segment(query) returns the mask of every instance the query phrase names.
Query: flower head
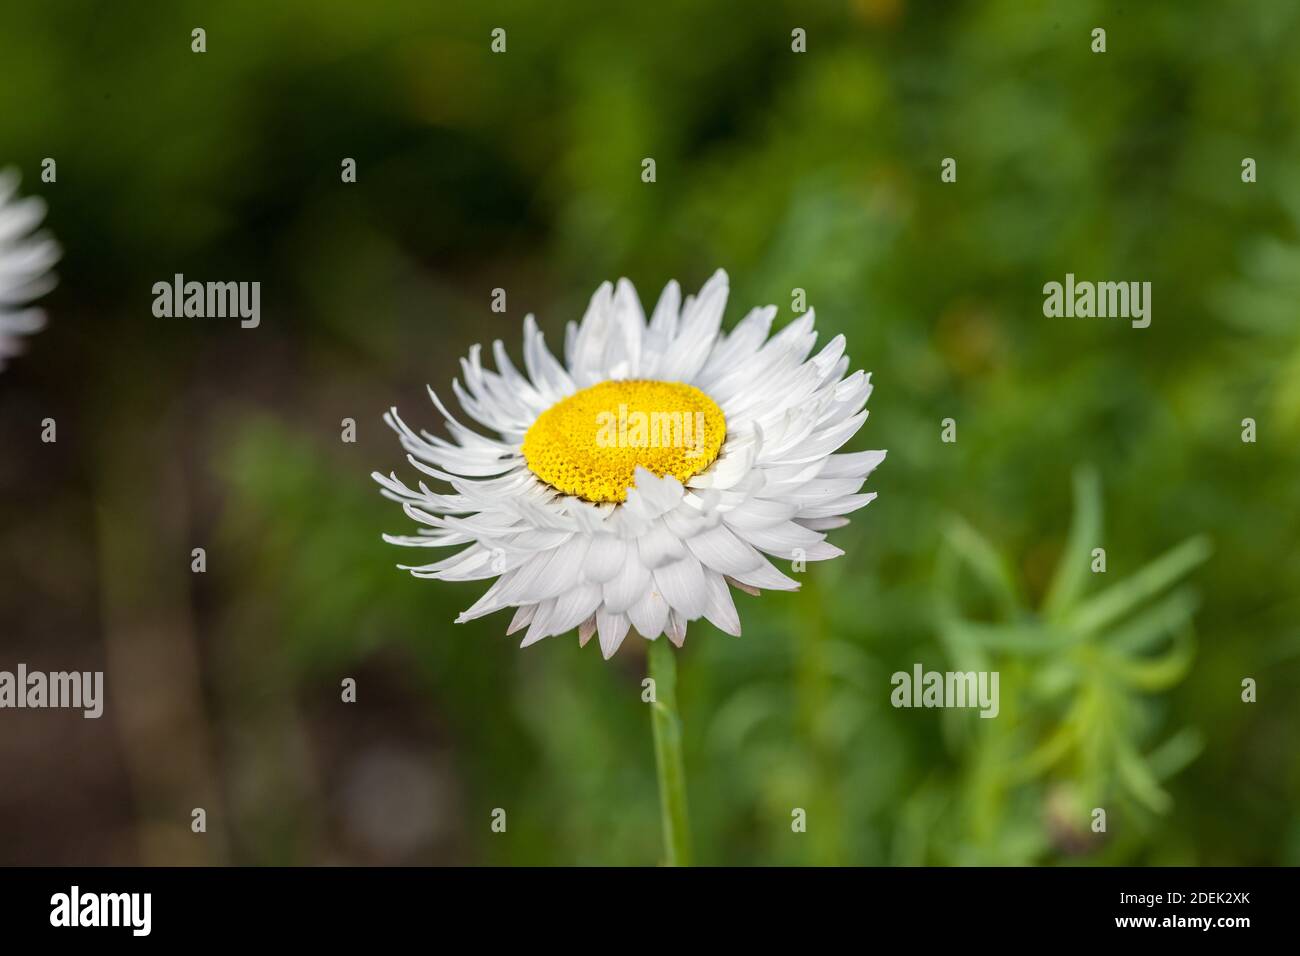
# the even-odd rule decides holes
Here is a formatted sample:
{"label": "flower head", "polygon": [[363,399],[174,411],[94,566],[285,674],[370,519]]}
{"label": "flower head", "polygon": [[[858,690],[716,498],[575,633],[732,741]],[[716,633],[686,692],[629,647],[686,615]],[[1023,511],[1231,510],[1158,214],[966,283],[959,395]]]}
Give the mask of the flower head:
{"label": "flower head", "polygon": [[482,597],[456,620],[465,621],[507,608],[516,609],[509,633],[526,628],[522,646],[577,628],[582,645],[597,633],[604,657],[611,657],[632,629],[649,640],[665,634],[680,647],[690,622],[703,617],[725,632],[740,634],[740,622],[730,591],[795,590],[800,586],[767,559],[818,561],[844,553],[824,539],[876,496],[860,492],[867,476],[885,456],[885,451],[837,452],[865,422],[870,375],[849,371],[843,336],[836,336],[814,355],[814,315],[811,310],[770,336],[776,307],[755,308],[728,334],[720,330],[728,292],[727,275],[718,270],[696,297],[683,298],[675,281],[667,286],[648,321],[629,281],[599,287],[581,323],[568,323],[563,365],[550,353],[531,314],[524,320],[524,374],[516,369],[499,340],[492,344],[496,371],[484,368],[480,346],[472,348],[452,389],[465,413],[492,435],[462,425],[430,388],[432,400],[446,420],[449,439],[411,430],[393,408],[386,416],[416,469],[450,487],[449,493],[375,473],[383,492],[421,526],[415,536],[384,536],[389,543],[426,548],[462,547],[456,554],[434,563],[403,568],[417,577],[456,581],[496,579]]}
{"label": "flower head", "polygon": [[58,246],[50,237],[32,233],[43,220],[46,206],[38,196],[20,200],[14,199],[18,184],[18,176],[15,170],[0,171],[0,370],[4,367],[6,359],[21,352],[19,336],[38,331],[44,324],[44,313],[38,309],[27,307],[29,303],[52,289],[56,281],[50,270],[60,255]]}

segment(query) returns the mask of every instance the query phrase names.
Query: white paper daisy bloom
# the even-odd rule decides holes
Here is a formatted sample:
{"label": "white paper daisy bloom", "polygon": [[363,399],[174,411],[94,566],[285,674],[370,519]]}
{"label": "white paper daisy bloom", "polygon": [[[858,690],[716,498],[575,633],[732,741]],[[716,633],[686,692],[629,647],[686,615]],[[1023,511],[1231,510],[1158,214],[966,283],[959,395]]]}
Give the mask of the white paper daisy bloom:
{"label": "white paper daisy bloom", "polygon": [[46,209],[44,201],[38,197],[15,199],[19,178],[15,170],[0,171],[0,370],[4,367],[6,359],[21,352],[20,337],[39,330],[44,324],[44,312],[28,306],[31,302],[52,289],[57,281],[50,270],[60,256],[58,245],[46,236],[32,233],[44,219]]}
{"label": "white paper daisy bloom", "polygon": [[837,336],[810,358],[816,337],[812,310],[769,338],[776,307],[755,308],[729,334],[719,331],[729,289],[727,275],[719,270],[696,296],[683,300],[676,282],[667,285],[648,323],[634,288],[626,279],[599,287],[581,323],[568,323],[564,365],[551,355],[531,314],[524,320],[524,375],[512,364],[501,341],[492,343],[496,372],[483,367],[480,346],[472,348],[452,389],[468,417],[494,434],[488,437],[458,421],[430,388],[431,398],[445,419],[450,440],[410,429],[393,408],[386,417],[416,469],[450,487],[449,493],[375,473],[384,493],[422,526],[414,536],[383,536],[392,544],[431,548],[465,546],[455,554],[432,564],[404,568],[417,577],[454,581],[497,579],[458,622],[513,607],[510,634],[527,627],[522,646],[578,628],[582,645],[596,632],[605,658],[612,656],[632,629],[649,640],[665,634],[680,647],[690,622],[703,617],[728,634],[741,633],[730,585],[753,594],[800,587],[767,559],[818,561],[844,553],[824,539],[876,496],[859,491],[886,452],[836,453],[863,425],[871,386],[868,373],[848,371],[844,336]]}

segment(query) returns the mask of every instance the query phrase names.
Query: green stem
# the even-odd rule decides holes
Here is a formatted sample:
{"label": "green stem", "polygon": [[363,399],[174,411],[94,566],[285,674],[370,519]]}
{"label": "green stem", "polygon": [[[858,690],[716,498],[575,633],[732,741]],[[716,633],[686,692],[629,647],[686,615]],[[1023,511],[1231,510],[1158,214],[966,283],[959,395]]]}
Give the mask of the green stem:
{"label": "green stem", "polygon": [[652,723],[666,866],[690,866],[691,853],[684,766],[681,744],[681,723],[677,713],[675,652],[665,635],[657,639],[649,643],[648,659],[649,675],[654,682],[655,701],[652,705]]}

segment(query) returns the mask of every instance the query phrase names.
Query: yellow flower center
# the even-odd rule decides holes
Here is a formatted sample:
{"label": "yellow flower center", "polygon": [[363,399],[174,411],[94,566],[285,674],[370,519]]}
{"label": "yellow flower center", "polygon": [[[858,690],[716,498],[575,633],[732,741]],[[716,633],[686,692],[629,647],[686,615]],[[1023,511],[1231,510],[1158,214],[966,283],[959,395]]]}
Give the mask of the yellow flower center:
{"label": "yellow flower center", "polygon": [[623,502],[634,483],[635,469],[640,465],[659,477],[671,475],[683,482],[705,470],[716,459],[725,435],[725,417],[717,404],[698,388],[684,383],[644,380],[610,381],[582,389],[543,412],[525,434],[522,449],[528,467],[537,477],[559,491],[592,502]]}

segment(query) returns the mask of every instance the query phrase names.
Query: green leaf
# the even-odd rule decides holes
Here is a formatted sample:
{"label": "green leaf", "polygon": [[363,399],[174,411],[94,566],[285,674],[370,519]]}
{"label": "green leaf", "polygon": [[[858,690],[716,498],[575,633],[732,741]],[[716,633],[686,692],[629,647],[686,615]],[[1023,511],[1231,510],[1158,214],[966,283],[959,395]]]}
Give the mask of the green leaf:
{"label": "green leaf", "polygon": [[1159,779],[1167,779],[1183,769],[1198,757],[1204,746],[1204,741],[1200,731],[1189,727],[1180,731],[1148,755],[1147,762],[1153,774]]}
{"label": "green leaf", "polygon": [[1042,774],[1065,757],[1078,742],[1078,729],[1075,723],[1066,721],[1062,723],[1022,761],[1016,773],[1018,779],[1029,780]]}
{"label": "green leaf", "polygon": [[1144,692],[1152,693],[1169,688],[1182,679],[1190,668],[1194,655],[1194,643],[1186,629],[1176,632],[1174,645],[1169,652],[1157,658],[1147,659],[1119,658],[1112,660],[1111,665],[1118,676],[1128,684]]}
{"label": "green leaf", "polygon": [[1113,623],[1132,611],[1144,601],[1161,592],[1208,558],[1212,551],[1209,539],[1204,535],[1191,538],[1162,555],[1128,578],[1112,586],[1078,606],[1068,620],[1069,627],[1082,634],[1092,634]]}
{"label": "green leaf", "polygon": [[1189,623],[1200,601],[1191,587],[1181,587],[1112,632],[1107,639],[1107,646],[1111,651],[1130,656],[1148,651],[1167,635],[1173,634]]}
{"label": "green leaf", "polygon": [[946,533],[947,543],[998,603],[1008,618],[1016,616],[1020,604],[1018,590],[1008,563],[992,544],[972,526],[959,517],[951,518]]}
{"label": "green leaf", "polygon": [[979,622],[955,620],[947,623],[947,627],[955,629],[966,642],[991,650],[997,650],[1029,655],[1043,654],[1059,650],[1064,646],[1056,634],[1045,628],[1036,625],[992,624]]}
{"label": "green leaf", "polygon": [[1155,813],[1164,813],[1172,803],[1171,798],[1160,786],[1148,763],[1130,745],[1124,744],[1116,749],[1116,766],[1120,779],[1139,802]]}
{"label": "green leaf", "polygon": [[1043,605],[1043,615],[1051,621],[1060,621],[1082,594],[1090,574],[1090,560],[1092,549],[1098,546],[1101,531],[1102,509],[1100,482],[1095,469],[1088,467],[1077,469],[1074,479],[1074,514],[1067,544],[1058,562]]}

